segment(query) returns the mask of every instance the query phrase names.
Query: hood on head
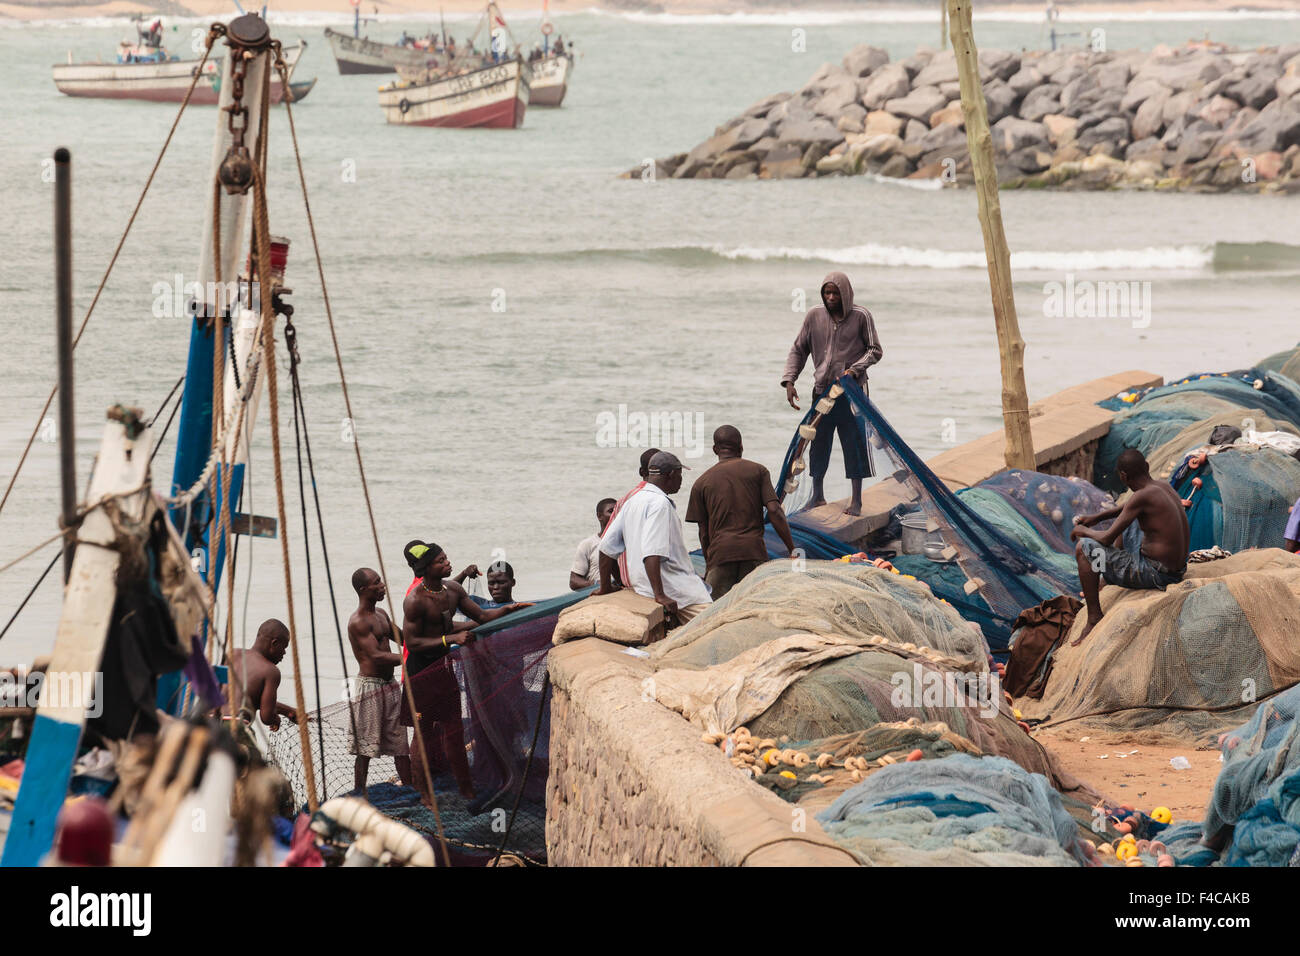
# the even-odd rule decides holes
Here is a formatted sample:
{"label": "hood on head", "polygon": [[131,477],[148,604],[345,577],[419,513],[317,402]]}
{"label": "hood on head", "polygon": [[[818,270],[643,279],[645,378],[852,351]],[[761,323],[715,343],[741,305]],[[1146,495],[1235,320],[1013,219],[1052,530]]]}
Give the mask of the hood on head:
{"label": "hood on head", "polygon": [[[854,295],[852,286],[846,274],[836,271],[827,274],[819,288],[819,297],[822,289],[826,283],[834,283],[839,290],[842,304],[843,316],[847,317],[854,305]],[[825,303],[823,298],[823,308]]]}

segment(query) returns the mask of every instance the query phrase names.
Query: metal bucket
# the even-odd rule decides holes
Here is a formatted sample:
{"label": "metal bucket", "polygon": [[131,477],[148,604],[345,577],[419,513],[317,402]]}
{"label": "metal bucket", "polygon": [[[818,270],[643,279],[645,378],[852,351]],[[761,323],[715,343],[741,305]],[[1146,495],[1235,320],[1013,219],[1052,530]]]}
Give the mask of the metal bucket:
{"label": "metal bucket", "polygon": [[900,522],[902,527],[901,536],[901,546],[903,554],[922,554],[928,534],[927,530],[928,520],[924,512],[915,512],[902,517]]}

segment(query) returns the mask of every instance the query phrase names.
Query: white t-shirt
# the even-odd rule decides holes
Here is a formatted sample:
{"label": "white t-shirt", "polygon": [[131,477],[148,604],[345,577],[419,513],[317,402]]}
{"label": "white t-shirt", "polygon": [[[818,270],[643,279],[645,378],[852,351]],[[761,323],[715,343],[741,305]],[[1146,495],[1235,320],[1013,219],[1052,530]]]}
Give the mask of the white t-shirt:
{"label": "white t-shirt", "polygon": [[601,539],[600,534],[595,534],[583,539],[578,546],[571,572],[587,580],[589,584],[599,584],[599,547]]}
{"label": "white t-shirt", "polygon": [[629,580],[625,582],[639,594],[653,599],[654,595],[644,563],[645,556],[656,555],[661,557],[660,573],[664,594],[682,607],[712,602],[711,596],[704,582],[695,572],[685,542],[681,521],[670,498],[657,486],[647,483],[641,491],[628,500],[607,526],[598,550],[614,558],[626,550]]}

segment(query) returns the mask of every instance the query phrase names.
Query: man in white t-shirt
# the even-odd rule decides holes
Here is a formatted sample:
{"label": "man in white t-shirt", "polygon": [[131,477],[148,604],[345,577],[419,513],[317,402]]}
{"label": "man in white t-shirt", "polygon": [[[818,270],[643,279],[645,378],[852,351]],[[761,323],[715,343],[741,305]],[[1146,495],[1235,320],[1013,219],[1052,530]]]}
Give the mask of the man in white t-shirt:
{"label": "man in white t-shirt", "polygon": [[569,578],[569,587],[575,591],[599,584],[599,548],[601,537],[612,515],[617,501],[612,498],[604,498],[595,507],[600,530],[579,543]]}
{"label": "man in white t-shirt", "polygon": [[629,579],[625,583],[639,594],[653,599],[681,623],[686,623],[708,607],[712,599],[704,582],[695,572],[686,544],[681,520],[670,497],[681,488],[683,466],[674,454],[660,451],[649,460],[645,487],[627,501],[607,527],[600,543],[600,594],[617,590],[613,580],[619,554],[626,552]]}

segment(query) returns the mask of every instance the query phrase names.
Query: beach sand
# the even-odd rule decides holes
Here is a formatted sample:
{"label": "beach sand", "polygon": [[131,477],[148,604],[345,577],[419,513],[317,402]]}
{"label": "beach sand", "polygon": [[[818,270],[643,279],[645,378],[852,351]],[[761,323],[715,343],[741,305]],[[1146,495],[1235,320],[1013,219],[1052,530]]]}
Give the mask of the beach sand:
{"label": "beach sand", "polygon": [[[1114,804],[1127,804],[1148,813],[1157,806],[1169,807],[1175,821],[1202,820],[1221,766],[1217,750],[1197,750],[1193,744],[1148,732],[1113,733],[1078,727],[1063,726],[1034,732],[1034,738],[1056,757],[1062,769],[1089,784]],[[1176,756],[1184,756],[1192,766],[1186,770],[1175,770],[1169,761]]]}
{"label": "beach sand", "polygon": [[[231,0],[173,0],[164,3],[153,0],[72,0],[62,3],[50,3],[45,0],[0,1],[0,16],[25,21],[101,17],[128,17],[140,12],[163,16],[194,15],[226,18],[236,12]],[[1167,15],[1171,13],[1238,9],[1265,11],[1295,10],[1294,0],[1161,0],[1143,0],[1100,2],[1074,2],[1059,0],[1058,8],[1067,17],[1073,14],[1096,16],[1110,13]],[[607,10],[681,14],[755,13],[788,15],[800,9],[811,11],[857,11],[861,8],[833,0],[792,3],[785,7],[771,4],[751,5],[728,0],[621,0],[603,5]],[[386,17],[420,19],[437,13],[439,7],[447,12],[471,12],[483,9],[483,0],[404,0],[362,0],[363,13],[370,16],[376,10]],[[269,5],[271,14],[329,13],[345,17],[353,10],[346,0],[276,0]],[[1040,0],[1028,0],[1022,3],[979,4],[975,15],[993,12],[1032,12],[1045,6]],[[602,6],[590,0],[550,0],[550,10],[559,13],[576,13]],[[508,19],[512,14],[535,13],[541,9],[541,0],[517,2],[500,3]],[[912,12],[929,4],[899,2],[881,4],[877,15],[895,9]],[[251,10],[260,5],[255,2],[244,5]]]}

